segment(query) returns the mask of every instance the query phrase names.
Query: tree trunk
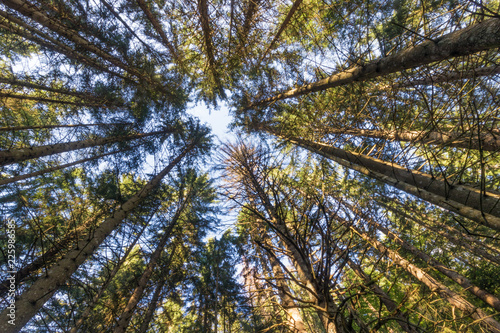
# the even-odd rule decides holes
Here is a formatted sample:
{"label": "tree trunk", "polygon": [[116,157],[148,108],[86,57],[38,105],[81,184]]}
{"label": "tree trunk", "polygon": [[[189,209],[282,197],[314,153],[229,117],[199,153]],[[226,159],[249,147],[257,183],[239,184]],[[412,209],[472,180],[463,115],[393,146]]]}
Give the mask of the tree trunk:
{"label": "tree trunk", "polygon": [[377,295],[380,300],[386,307],[389,312],[391,312],[391,317],[395,317],[397,319],[396,321],[403,331],[410,333],[416,333],[419,331],[413,327],[409,320],[408,316],[404,315],[399,309],[397,304],[384,292],[384,290],[371,280],[362,269],[359,265],[355,264],[351,259],[348,259],[348,263],[358,277],[360,277],[364,282],[366,286],[371,289],[374,294]]}
{"label": "tree trunk", "polygon": [[171,130],[163,130],[147,133],[143,133],[121,136],[92,139],[49,145],[27,148],[12,149],[5,151],[0,151],[0,166],[16,163],[35,158],[46,156],[92,147],[105,145],[111,143],[122,142],[140,138],[144,138],[159,134],[164,134],[172,132]]}
{"label": "tree trunk", "polygon": [[170,223],[164,233],[151,257],[149,262],[138,282],[137,286],[128,301],[126,306],[117,322],[117,326],[113,330],[114,333],[123,333],[126,331],[137,305],[141,299],[152,274],[167,242],[171,235],[173,229],[177,223],[180,216],[189,198],[185,198],[180,205]]}
{"label": "tree trunk", "polygon": [[48,103],[68,105],[81,107],[96,108],[114,108],[119,107],[124,105],[110,104],[105,101],[96,101],[90,100],[87,102],[75,101],[71,101],[59,99],[48,98],[22,94],[4,93],[0,93],[0,98],[27,100],[33,101],[39,103]]}
{"label": "tree trunk", "polygon": [[[287,320],[290,331],[297,333],[306,333],[307,330],[299,310],[296,305],[290,289],[287,284],[284,273],[278,260],[274,255],[274,253],[268,252],[267,258],[272,270],[272,277],[275,281],[275,284],[278,291],[278,295],[281,300],[281,305],[287,314],[288,320]],[[271,247],[269,235],[265,234],[262,240],[267,243],[266,246],[270,248]],[[262,255],[261,256],[261,266],[267,269],[267,264]]]}
{"label": "tree trunk", "polygon": [[[57,242],[40,256],[33,260],[33,261],[16,272],[15,279],[16,287],[31,276],[36,271],[44,267],[48,267],[61,258],[64,253],[70,250],[73,244],[87,236],[91,232],[91,227],[95,225],[97,220],[104,214],[99,212],[95,217],[90,218],[81,225],[67,232],[65,237]],[[10,280],[3,280],[0,284],[0,296],[2,296],[9,291]]]}
{"label": "tree trunk", "polygon": [[414,246],[404,241],[397,235],[382,225],[376,222],[358,209],[349,204],[343,203],[348,207],[356,214],[361,217],[367,222],[375,227],[393,241],[404,249],[425,262],[431,267],[440,272],[461,286],[466,290],[496,310],[500,312],[500,300],[495,296],[471,283],[467,278],[448,268],[438,261],[425,253],[421,251]]}
{"label": "tree trunk", "polygon": [[[500,265],[500,254],[494,249],[489,247],[482,242],[470,236],[460,232],[444,224],[433,221],[433,226],[426,223],[421,219],[416,218],[402,211],[389,206],[383,203],[377,202],[377,204],[391,211],[396,214],[401,216],[418,224],[428,230],[438,235],[447,239],[452,243],[465,249],[480,258],[486,259],[495,264]],[[492,252],[492,253],[487,252],[483,247]],[[471,245],[475,243],[475,246]]]}
{"label": "tree trunk", "polygon": [[393,251],[375,239],[371,238],[367,234],[352,225],[350,228],[375,249],[382,254],[388,257],[396,264],[401,267],[430,289],[433,293],[434,291],[453,306],[464,312],[465,315],[470,316],[475,320],[480,322],[491,332],[500,333],[500,323],[499,323],[480,309],[470,303],[425,272],[400,256],[397,252]]}
{"label": "tree trunk", "polygon": [[[16,34],[52,51],[60,53],[68,57],[68,58],[76,60],[89,67],[94,68],[120,78],[127,81],[131,81],[130,78],[127,78],[121,74],[113,71],[108,68],[109,66],[105,65],[94,59],[80,53],[65,44],[60,42],[46,34],[31,26],[14,16],[4,11],[0,11],[0,16],[6,18],[7,22],[0,23],[0,27],[12,33]],[[17,26],[12,25],[10,22],[14,22]],[[43,37],[41,38],[34,35],[34,34]],[[137,80],[133,82],[137,84]],[[26,29],[24,30],[18,27]]]}
{"label": "tree trunk", "polygon": [[0,127],[0,131],[9,131],[34,130],[44,129],[65,128],[88,127],[95,126],[102,126],[100,127],[109,126],[129,126],[134,124],[132,123],[97,123],[93,124],[69,124],[63,125],[65,124],[55,125],[42,125],[22,126],[18,126]]}
{"label": "tree trunk", "polygon": [[[105,220],[100,226],[96,228],[90,239],[80,240],[74,249],[69,251],[61,260],[48,270],[44,278],[39,279],[17,299],[15,305],[17,310],[16,315],[16,325],[14,326],[9,324],[5,321],[0,323],[0,332],[9,333],[17,333],[28,322],[52,295],[56,292],[59,287],[63,285],[86,259],[92,255],[105,239],[110,234],[119,226],[127,215],[139,205],[141,201],[149,195],[160,183],[163,178],[195,147],[196,143],[192,142],[166,167],[137,193],[133,196],[118,209],[115,212],[112,217]],[[1,318],[6,318],[10,309],[5,309],[0,315]]]}
{"label": "tree trunk", "polygon": [[98,292],[87,305],[80,317],[76,322],[73,328],[68,333],[76,333],[81,326],[87,319],[90,315],[93,309],[99,301],[116,274],[126,260],[128,256],[135,246],[139,240],[149,223],[145,223],[141,230],[138,234],[134,240],[128,247],[126,251],[122,257],[115,266],[111,272],[110,272],[102,286],[100,288]]}
{"label": "tree trunk", "polygon": [[342,165],[416,196],[422,199],[454,212],[493,229],[500,230],[500,195],[460,185],[453,185],[424,173],[413,170],[409,170],[394,163],[387,162],[365,155],[348,151],[321,143],[283,135],[279,134],[275,129],[265,128],[268,132],[298,145],[313,152],[321,155]]}
{"label": "tree trunk", "polygon": [[284,30],[288,25],[291,19],[301,4],[303,0],[295,0],[287,15],[285,19],[281,25],[278,31],[269,45],[266,49],[259,61],[259,66],[265,58],[269,52],[274,46],[275,44],[279,39],[281,35]]}
{"label": "tree trunk", "polygon": [[427,64],[451,58],[468,55],[500,46],[500,19],[492,18],[460,30],[445,35],[434,40],[429,40],[393,55],[378,59],[342,72],[334,74],[329,77],[276,95],[250,104],[246,108],[264,106],[276,101],[299,96],[313,92],[324,90],[333,87],[340,86],[357,81],[363,81]]}
{"label": "tree trunk", "polygon": [[160,23],[149,9],[145,1],[146,0],[135,0],[144,13],[156,31],[160,36],[163,43],[167,48],[176,62],[182,67],[182,62],[177,53],[175,48],[170,42],[167,36]]}
{"label": "tree trunk", "polygon": [[500,151],[500,136],[488,133],[482,133],[479,140],[475,134],[470,134],[450,132],[444,133],[432,131],[410,131],[400,130],[396,131],[386,130],[372,130],[352,128],[335,128],[327,127],[325,128],[318,128],[314,130],[326,134],[349,135],[353,136],[373,138],[394,141],[400,141],[421,144],[426,144],[469,149],[481,149],[487,151],[491,151],[495,152]]}
{"label": "tree trunk", "polygon": [[140,80],[143,80],[154,86],[153,82],[149,76],[142,73],[136,69],[127,65],[117,58],[100,49],[92,43],[80,36],[74,31],[68,28],[53,18],[47,16],[37,7],[25,0],[4,0],[3,3],[10,8],[32,19],[42,25],[73,42],[76,45],[96,55],[114,65],[135,76]]}
{"label": "tree trunk", "polygon": [[38,171],[22,175],[12,177],[5,179],[0,179],[0,186],[16,182],[22,180],[27,179],[48,173],[66,168],[80,164],[97,159],[129,150],[130,149],[124,149],[126,150],[115,151],[107,153],[84,159],[78,160],[74,162],[60,165],[43,169]]}

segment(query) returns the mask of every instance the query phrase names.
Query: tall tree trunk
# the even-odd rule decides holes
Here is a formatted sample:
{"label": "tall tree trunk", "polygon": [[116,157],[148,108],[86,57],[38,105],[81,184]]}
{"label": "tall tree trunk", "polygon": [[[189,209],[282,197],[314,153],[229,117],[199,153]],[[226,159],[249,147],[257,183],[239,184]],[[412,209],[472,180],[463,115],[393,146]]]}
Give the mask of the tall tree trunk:
{"label": "tall tree trunk", "polygon": [[147,330],[157,308],[158,302],[160,299],[161,293],[164,286],[167,281],[168,277],[169,266],[173,259],[175,255],[175,251],[177,247],[177,242],[173,248],[169,257],[168,263],[166,264],[167,272],[161,274],[163,275],[161,279],[157,285],[153,294],[153,296],[150,302],[140,326],[138,333],[146,333]]}
{"label": "tall tree trunk", "polygon": [[91,100],[87,101],[71,101],[60,99],[41,97],[24,94],[0,93],[0,98],[12,99],[27,100],[33,101],[39,103],[48,103],[68,105],[81,107],[96,108],[114,108],[122,106],[122,105],[108,103],[107,101],[95,101]]}
{"label": "tall tree trunk", "polygon": [[[447,239],[452,243],[465,249],[480,258],[486,259],[495,264],[500,265],[500,253],[475,238],[460,232],[442,223],[438,223],[437,221],[428,221],[433,224],[431,225],[425,222],[421,219],[408,214],[405,212],[380,202],[377,202],[377,204],[389,210],[395,214],[403,217],[406,219],[414,222],[428,230],[438,235]],[[487,251],[488,249],[491,253]]]}
{"label": "tall tree trunk", "polygon": [[489,133],[482,133],[478,139],[477,134],[469,133],[471,134],[451,132],[444,133],[433,131],[413,131],[399,130],[395,131],[387,130],[374,130],[351,128],[337,128],[327,127],[325,128],[316,128],[314,132],[319,132],[327,134],[348,135],[373,138],[394,141],[400,141],[421,144],[439,145],[441,146],[472,149],[479,149],[496,152],[500,150],[500,136]]}
{"label": "tall tree trunk", "polygon": [[460,30],[445,35],[434,40],[429,40],[393,55],[378,59],[342,72],[334,74],[329,77],[276,95],[250,104],[246,108],[264,106],[276,101],[299,96],[333,87],[339,86],[358,81],[363,81],[427,64],[451,58],[468,55],[500,46],[500,19],[492,18]]}
{"label": "tall tree trunk", "polygon": [[98,159],[111,155],[123,152],[130,149],[125,149],[123,150],[115,151],[107,153],[84,159],[81,159],[74,162],[60,165],[43,169],[38,171],[22,175],[12,177],[0,180],[0,186],[16,182],[22,180],[27,179],[48,173],[49,173],[66,168],[80,164],[90,161]]}
{"label": "tall tree trunk", "polygon": [[[52,51],[60,53],[68,57],[68,58],[76,60],[89,67],[94,68],[120,78],[127,81],[131,81],[130,79],[119,73],[109,69],[108,66],[102,63],[97,60],[82,54],[76,51],[72,48],[35,28],[27,24],[20,19],[4,11],[0,10],[0,16],[6,18],[7,22],[1,22],[0,27],[12,33],[16,34]],[[139,82],[133,81],[137,84]]]}
{"label": "tall tree trunk", "polygon": [[132,123],[95,123],[93,124],[70,124],[48,125],[36,125],[18,126],[0,127],[0,131],[10,131],[33,130],[46,129],[63,128],[72,128],[81,127],[102,126],[100,127],[109,126],[129,126],[134,124]]}
{"label": "tall tree trunk", "polygon": [[265,58],[269,52],[274,46],[279,39],[282,33],[288,25],[291,20],[291,19],[301,4],[303,0],[295,0],[286,17],[285,18],[278,31],[271,42],[266,49],[263,54],[259,61],[259,66]]}
{"label": "tall tree trunk", "polygon": [[[96,228],[90,239],[80,240],[74,249],[69,251],[62,259],[47,271],[44,278],[39,279],[17,299],[15,305],[17,310],[16,315],[16,325],[10,325],[6,321],[0,322],[0,332],[9,333],[17,333],[29,321],[44,304],[57,290],[60,286],[64,285],[71,276],[86,259],[92,255],[105,239],[110,234],[117,228],[128,215],[132,211],[159,185],[161,181],[195,146],[197,142],[192,142],[167,166],[155,177],[148,182],[142,189],[128,200],[118,209],[114,213],[112,217],[105,220],[100,226]],[[10,309],[6,309],[0,314],[0,318],[6,318]]]}
{"label": "tall tree trunk", "polygon": [[407,82],[398,83],[391,86],[396,89],[401,88],[413,87],[420,85],[430,85],[438,83],[451,82],[451,81],[469,79],[485,76],[495,75],[500,73],[500,66],[496,65],[496,66],[483,67],[477,68],[470,70],[451,72],[434,76],[429,77],[422,79],[410,80]]}
{"label": "tall tree trunk", "polygon": [[350,204],[344,203],[353,212],[375,227],[393,241],[407,251],[425,262],[431,267],[440,272],[461,286],[466,290],[496,310],[500,312],[500,301],[497,297],[473,284],[465,277],[455,271],[450,269],[432,257],[421,251],[414,246],[401,239],[399,236],[384,226],[376,222],[366,214]]}
{"label": "tall tree trunk", "polygon": [[351,229],[375,249],[382,254],[388,257],[396,264],[401,267],[416,278],[419,281],[428,287],[432,292],[436,292],[441,297],[447,301],[453,306],[464,312],[465,315],[470,316],[475,320],[480,322],[491,332],[500,333],[500,324],[490,316],[480,309],[470,303],[438,281],[421,269],[412,264],[401,256],[396,252],[388,248],[378,241],[356,227],[351,226]]}
{"label": "tall tree trunk", "polygon": [[362,269],[360,266],[355,263],[350,259],[348,259],[348,264],[353,270],[357,276],[361,278],[364,282],[366,287],[367,285],[372,291],[380,300],[386,307],[389,312],[391,312],[391,317],[395,317],[397,323],[403,331],[410,333],[416,333],[419,331],[414,328],[410,322],[409,318],[400,311],[397,304],[384,292],[384,290],[371,280]]}
{"label": "tall tree trunk", "polygon": [[32,19],[43,26],[64,37],[71,41],[76,45],[98,56],[112,64],[135,76],[140,80],[143,80],[155,86],[154,82],[152,81],[151,77],[124,63],[119,59],[109,54],[79,35],[76,31],[70,29],[54,18],[49,17],[34,5],[24,0],[4,0],[3,3],[10,8]]}
{"label": "tall tree trunk", "polygon": [[[269,252],[267,256],[265,256],[271,266],[272,274],[272,278],[274,279],[276,287],[278,291],[278,295],[281,300],[281,304],[287,315],[287,320],[290,331],[297,333],[306,333],[307,331],[302,317],[293,297],[290,289],[287,284],[283,270],[279,261],[272,252]],[[268,235],[264,234],[263,240],[268,248],[271,248],[270,239]],[[267,270],[267,264],[263,254],[260,256],[262,269]]]}
{"label": "tall tree trunk", "polygon": [[30,159],[57,154],[65,152],[71,151],[113,143],[127,141],[151,136],[161,134],[171,133],[171,130],[163,130],[147,133],[143,133],[121,136],[92,139],[49,145],[27,148],[12,149],[5,151],[0,151],[0,166],[18,163]]}
{"label": "tall tree trunk", "polygon": [[148,7],[145,0],[135,0],[144,13],[158,34],[160,35],[163,45],[166,46],[172,56],[177,63],[182,67],[182,62],[177,53],[175,48],[169,40],[165,32],[162,27],[161,23],[157,19]]}
{"label": "tall tree trunk", "polygon": [[274,129],[266,128],[268,132],[298,145],[313,152],[321,155],[342,165],[416,196],[422,199],[454,212],[493,229],[500,230],[500,196],[491,192],[484,192],[480,190],[460,185],[453,185],[424,173],[407,169],[394,163],[387,162],[365,155],[348,151],[321,143],[288,136],[280,134]]}
{"label": "tall tree trunk", "polygon": [[122,257],[115,266],[106,278],[103,284],[86,307],[80,317],[75,323],[74,327],[68,333],[76,333],[81,326],[87,319],[96,305],[119,270],[124,262],[125,262],[128,256],[135,246],[146,229],[149,223],[149,220],[148,223],[145,223],[141,230],[137,235],[132,243],[128,247],[126,251]]}
{"label": "tall tree trunk", "polygon": [[170,223],[166,229],[155,250],[151,256],[150,260],[147,266],[139,280],[137,286],[130,297],[125,308],[117,322],[117,326],[113,330],[114,333],[122,333],[126,331],[137,305],[141,299],[147,285],[167,242],[171,235],[173,229],[177,223],[180,216],[189,198],[185,198],[180,205]]}

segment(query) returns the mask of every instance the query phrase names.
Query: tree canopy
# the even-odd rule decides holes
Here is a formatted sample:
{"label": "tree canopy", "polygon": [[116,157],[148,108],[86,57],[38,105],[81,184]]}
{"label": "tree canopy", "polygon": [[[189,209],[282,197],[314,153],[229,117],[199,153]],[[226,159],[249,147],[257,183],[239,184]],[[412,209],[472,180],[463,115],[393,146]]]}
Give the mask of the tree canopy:
{"label": "tree canopy", "polygon": [[[0,6],[0,263],[0,332],[338,332],[500,332],[500,98],[500,3],[496,0],[338,0],[195,0],[2,0]],[[209,126],[189,113],[192,104],[205,105],[217,123],[217,108],[229,108],[233,141],[217,143]]]}

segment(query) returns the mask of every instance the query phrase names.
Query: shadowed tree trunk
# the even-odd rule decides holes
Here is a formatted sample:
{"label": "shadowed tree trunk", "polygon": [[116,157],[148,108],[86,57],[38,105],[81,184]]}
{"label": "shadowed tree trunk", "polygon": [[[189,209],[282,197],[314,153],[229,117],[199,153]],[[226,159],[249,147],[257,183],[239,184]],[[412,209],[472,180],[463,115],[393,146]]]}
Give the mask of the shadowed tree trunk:
{"label": "shadowed tree trunk", "polygon": [[147,133],[143,133],[121,136],[92,139],[49,145],[27,148],[21,148],[4,151],[0,151],[0,166],[16,163],[35,158],[57,154],[65,152],[114,143],[149,137],[154,135],[170,133],[173,131],[171,130],[164,130]]}

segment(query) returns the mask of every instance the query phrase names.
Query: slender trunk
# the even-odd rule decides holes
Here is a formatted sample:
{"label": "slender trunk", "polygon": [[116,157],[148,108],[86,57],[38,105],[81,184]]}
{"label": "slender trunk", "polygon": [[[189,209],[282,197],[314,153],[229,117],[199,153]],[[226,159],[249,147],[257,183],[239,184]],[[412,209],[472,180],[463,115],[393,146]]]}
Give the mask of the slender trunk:
{"label": "slender trunk", "polygon": [[[94,59],[75,51],[74,49],[27,24],[18,18],[4,11],[0,11],[0,16],[6,18],[7,22],[5,21],[0,23],[0,27],[12,33],[16,34],[33,42],[47,49],[64,55],[71,59],[76,60],[89,67],[94,68],[120,78],[129,82],[131,78],[127,78],[121,74],[111,70],[105,65]],[[8,22],[14,22],[17,26],[16,26]],[[42,37],[42,38],[35,36],[37,35]]]}
{"label": "slender trunk", "polygon": [[[145,314],[140,327],[138,333],[146,333],[147,330],[157,308],[157,305],[161,295],[161,292],[166,282],[167,282],[168,276],[167,272],[165,272],[162,278],[157,285],[150,303]],[[177,247],[177,243],[176,243],[170,254],[168,262],[166,266],[168,271],[169,266],[173,259],[175,255],[175,251]]]}
{"label": "slender trunk", "polygon": [[[437,221],[433,221],[433,226],[426,223],[421,219],[417,218],[402,211],[398,210],[383,203],[377,202],[378,204],[394,213],[414,222],[438,235],[447,239],[452,243],[465,249],[471,253],[481,258],[488,260],[493,263],[500,265],[500,254],[494,249],[489,247],[482,242],[470,236],[460,232],[442,223],[438,223]],[[483,247],[493,252],[491,253],[487,252]]]}
{"label": "slender trunk", "polygon": [[[275,281],[275,284],[278,291],[278,295],[281,300],[281,304],[287,315],[288,320],[287,320],[290,331],[297,333],[303,333],[307,332],[306,327],[299,310],[296,305],[290,289],[287,284],[284,273],[278,260],[273,253],[268,253],[267,258],[272,270],[272,276]],[[261,257],[261,264],[264,269],[267,269],[267,265],[262,255]],[[269,237],[266,233],[264,236],[264,242],[268,243],[267,246],[270,247]]]}
{"label": "slender trunk", "polygon": [[12,177],[0,180],[0,186],[16,182],[22,180],[31,178],[48,173],[49,173],[66,168],[80,164],[90,161],[98,159],[111,155],[123,152],[130,149],[125,149],[123,150],[115,151],[104,154],[99,155],[84,159],[81,159],[74,162],[60,165],[48,168],[43,169],[38,171],[22,175]]}
{"label": "slender trunk", "polygon": [[394,163],[387,162],[365,155],[348,151],[321,143],[282,135],[273,129],[266,128],[266,131],[334,161],[342,165],[416,196],[422,199],[454,212],[493,229],[500,230],[500,195],[460,185],[454,185],[421,172],[407,169]]}
{"label": "slender trunk", "polygon": [[114,108],[119,107],[125,105],[121,105],[113,103],[109,103],[106,101],[96,101],[90,100],[86,102],[74,101],[70,101],[61,99],[57,99],[26,95],[26,94],[1,93],[0,93],[0,98],[7,98],[23,100],[28,100],[40,103],[48,103],[68,105],[82,107],[86,107],[91,108],[95,107],[100,108]]}
{"label": "slender trunk", "polygon": [[382,254],[388,257],[396,264],[404,269],[418,280],[429,288],[432,292],[436,292],[441,297],[447,301],[453,306],[464,312],[465,315],[470,316],[475,320],[480,322],[491,332],[500,333],[500,324],[490,316],[480,309],[470,303],[438,281],[421,269],[412,264],[401,256],[396,252],[388,248],[377,240],[372,238],[362,231],[352,225],[350,228],[375,249]]}
{"label": "slender trunk", "polygon": [[60,88],[55,88],[36,83],[27,81],[23,81],[12,78],[4,77],[0,77],[0,83],[4,83],[13,86],[23,87],[38,90],[46,91],[64,95],[72,96],[77,97],[83,99],[97,101],[102,101],[102,98],[95,96],[88,92],[74,91],[66,89]]}
{"label": "slender trunk", "polygon": [[86,307],[80,317],[76,322],[73,328],[68,333],[76,333],[81,326],[87,319],[90,315],[92,311],[104,293],[118,271],[126,260],[128,256],[135,246],[140,238],[147,227],[149,223],[145,223],[141,230],[135,238],[133,242],[129,245],[126,251],[122,257],[115,266],[106,278],[103,284]]}
{"label": "slender trunk", "polygon": [[450,269],[435,259],[403,240],[397,235],[382,225],[376,222],[364,213],[355,207],[346,203],[343,204],[348,207],[356,214],[375,227],[393,241],[404,249],[425,262],[429,265],[461,286],[466,290],[496,310],[500,312],[500,300],[495,296],[471,283],[467,278],[456,272]]}
{"label": "slender trunk", "polygon": [[214,49],[212,39],[212,29],[210,25],[210,21],[209,17],[207,0],[198,0],[198,10],[203,34],[206,56],[207,56],[209,67],[213,77],[218,90],[222,92],[222,85],[221,87],[220,77],[217,69],[217,65],[214,54]]}
{"label": "slender trunk", "polygon": [[169,40],[164,30],[163,29],[161,24],[154,15],[149,9],[145,1],[146,0],[135,0],[148,19],[157,33],[159,34],[164,45],[169,51],[176,62],[182,67],[182,62],[177,53],[175,48]]}
{"label": "slender trunk", "polygon": [[158,302],[160,298],[161,292],[167,280],[167,275],[165,274],[162,279],[157,285],[154,292],[151,300],[144,317],[142,320],[141,325],[137,333],[146,333],[150,323],[158,306]]}
{"label": "slender trunk", "polygon": [[3,0],[3,3],[10,8],[32,19],[41,25],[66,38],[80,47],[94,54],[129,73],[151,84],[154,83],[149,76],[140,72],[135,68],[130,67],[117,58],[109,54],[79,35],[76,31],[69,29],[57,20],[47,16],[37,7],[25,0]]}
{"label": "slender trunk", "polygon": [[477,68],[471,70],[467,70],[447,73],[429,77],[423,79],[411,80],[407,82],[399,83],[392,85],[393,88],[402,88],[413,87],[419,85],[430,85],[438,83],[449,82],[457,80],[469,79],[478,77],[494,75],[500,73],[500,66],[491,66],[487,67]]}
{"label": "slender trunk", "polygon": [[[17,310],[16,315],[16,325],[9,325],[6,320],[0,323],[0,332],[9,333],[14,333],[19,332],[22,328],[57,290],[60,286],[64,284],[85,260],[92,255],[105,239],[110,234],[121,224],[124,218],[139,205],[141,201],[145,198],[159,185],[161,181],[195,146],[197,142],[192,142],[166,167],[157,176],[152,179],[137,193],[133,196],[118,209],[114,213],[112,217],[107,219],[98,227],[94,231],[90,239],[86,239],[79,241],[74,249],[69,251],[66,255],[47,271],[44,278],[39,279],[17,299],[15,305]],[[0,315],[0,318],[8,318],[9,309],[5,309]]]}
{"label": "slender trunk", "polygon": [[331,134],[348,135],[388,140],[395,141],[411,142],[412,143],[437,145],[451,147],[473,149],[480,149],[493,152],[500,151],[500,136],[489,133],[485,133],[481,134],[479,140],[476,134],[470,134],[451,132],[444,133],[432,131],[410,131],[400,130],[396,131],[386,130],[372,130],[352,128],[334,128],[329,127],[322,129],[316,129],[316,131],[321,131],[322,133]]}
{"label": "slender trunk", "polygon": [[128,300],[127,304],[120,317],[117,322],[117,326],[113,330],[114,333],[122,333],[126,331],[137,305],[141,299],[152,274],[162,253],[167,242],[171,235],[173,229],[177,223],[180,216],[189,198],[183,199],[183,201],[166,229],[155,250],[151,256],[150,260],[147,266],[139,280],[137,286]]}
{"label": "slender trunk", "polygon": [[272,102],[302,95],[358,81],[363,81],[427,64],[451,58],[468,55],[500,46],[500,19],[492,18],[460,30],[445,35],[434,40],[429,40],[393,55],[378,59],[342,72],[334,74],[329,77],[276,95],[250,104],[246,108],[250,108],[267,105]]}
{"label": "slender trunk", "polygon": [[147,133],[142,133],[123,136],[101,138],[63,143],[27,148],[12,149],[5,151],[0,151],[0,166],[16,163],[35,158],[57,154],[91,147],[100,146],[112,143],[121,142],[147,137],[160,134],[165,134],[171,132],[171,130],[162,130],[164,131],[159,131]]}
{"label": "slender trunk", "polygon": [[369,278],[359,265],[355,264],[351,259],[348,259],[348,263],[358,277],[360,277],[364,282],[380,300],[386,307],[389,312],[391,317],[395,317],[396,321],[403,331],[410,333],[417,333],[418,331],[410,323],[409,317],[405,315],[399,310],[398,306],[381,287],[380,287]]}
{"label": "slender trunk", "polygon": [[245,12],[244,17],[242,28],[239,30],[237,25],[237,32],[238,36],[237,37],[239,41],[236,52],[235,52],[238,57],[243,57],[246,49],[246,45],[248,42],[248,36],[250,32],[252,24],[253,24],[255,15],[256,15],[260,1],[261,0],[247,0],[246,3],[248,7]]}
{"label": "slender trunk", "polygon": [[269,45],[266,49],[259,61],[260,65],[269,52],[274,46],[279,39],[282,33],[288,25],[291,20],[291,19],[301,4],[303,0],[295,0],[287,15],[285,19],[281,25],[278,31]]}
{"label": "slender trunk", "polygon": [[18,126],[0,127],[0,132],[5,131],[11,131],[32,130],[46,129],[61,128],[72,128],[81,127],[102,126],[100,127],[109,126],[129,126],[134,124],[132,123],[96,123],[94,124],[69,124],[63,125],[65,124],[53,125],[42,125],[22,126]]}

